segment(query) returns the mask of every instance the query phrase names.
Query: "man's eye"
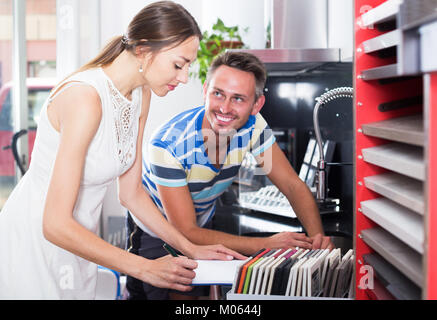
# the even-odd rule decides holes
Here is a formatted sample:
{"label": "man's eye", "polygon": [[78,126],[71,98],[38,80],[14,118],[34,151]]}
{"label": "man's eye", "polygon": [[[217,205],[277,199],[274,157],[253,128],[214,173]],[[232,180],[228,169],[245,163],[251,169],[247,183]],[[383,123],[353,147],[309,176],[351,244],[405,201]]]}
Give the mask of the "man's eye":
{"label": "man's eye", "polygon": [[221,96],[221,93],[217,91],[216,90],[213,94],[217,97]]}
{"label": "man's eye", "polygon": [[176,64],[175,63],[175,68],[179,70],[183,68],[182,67]]}

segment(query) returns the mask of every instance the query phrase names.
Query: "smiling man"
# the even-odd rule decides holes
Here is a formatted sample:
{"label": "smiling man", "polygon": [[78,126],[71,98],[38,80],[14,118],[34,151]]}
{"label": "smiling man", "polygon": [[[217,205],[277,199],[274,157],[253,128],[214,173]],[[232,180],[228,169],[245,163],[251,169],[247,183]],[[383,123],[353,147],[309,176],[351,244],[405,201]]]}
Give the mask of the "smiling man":
{"label": "smiling man", "polygon": [[[300,179],[277,144],[271,130],[259,112],[264,105],[265,99],[263,92],[266,79],[265,66],[254,55],[240,52],[225,52],[213,61],[203,88],[205,106],[192,109],[179,114],[158,129],[143,154],[143,185],[166,218],[189,239],[196,244],[222,244],[243,254],[250,255],[263,248],[282,248],[297,247],[313,249],[333,247],[329,237],[325,237],[317,206],[311,193],[305,184]],[[288,199],[307,234],[288,232],[279,233],[270,237],[248,237],[238,236],[210,229],[212,218],[215,212],[217,198],[229,187],[237,175],[242,162],[247,152],[252,153],[263,168],[268,177]],[[128,215],[129,251],[150,258],[157,258],[167,254],[162,247],[163,242],[136,219],[133,215]],[[128,278],[127,287],[131,296],[135,298],[160,299],[169,299],[167,290],[152,287],[133,278]]]}

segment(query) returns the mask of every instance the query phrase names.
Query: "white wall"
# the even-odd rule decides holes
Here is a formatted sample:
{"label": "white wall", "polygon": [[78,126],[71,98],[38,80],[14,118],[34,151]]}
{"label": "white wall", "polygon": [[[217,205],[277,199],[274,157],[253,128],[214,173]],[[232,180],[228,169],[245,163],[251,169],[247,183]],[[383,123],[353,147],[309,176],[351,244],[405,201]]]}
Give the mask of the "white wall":
{"label": "white wall", "polygon": [[242,33],[243,42],[251,49],[261,49],[265,48],[265,41],[264,12],[265,0],[202,0],[202,30],[211,30],[212,26],[217,20],[219,16],[227,26],[239,25],[241,31],[248,26],[248,34]]}
{"label": "white wall", "polygon": [[88,61],[97,54],[101,45],[100,20],[100,0],[89,1],[87,0],[57,0],[56,4],[57,10],[57,78],[62,79]]}
{"label": "white wall", "polygon": [[354,14],[354,8],[352,0],[329,0],[328,5],[328,48],[342,48],[342,61],[352,61],[353,55],[353,46]]}

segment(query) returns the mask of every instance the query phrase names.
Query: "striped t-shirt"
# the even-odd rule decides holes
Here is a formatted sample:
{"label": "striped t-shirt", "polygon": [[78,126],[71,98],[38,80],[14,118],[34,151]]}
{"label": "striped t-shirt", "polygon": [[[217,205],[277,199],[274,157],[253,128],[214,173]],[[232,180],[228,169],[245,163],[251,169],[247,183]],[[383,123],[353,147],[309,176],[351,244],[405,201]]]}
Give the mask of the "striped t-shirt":
{"label": "striped t-shirt", "polygon": [[[246,124],[233,135],[228,146],[226,156],[219,170],[210,161],[204,145],[204,135],[209,133],[201,128],[205,112],[204,107],[198,107],[179,114],[159,128],[155,132],[148,145],[143,151],[143,171],[142,180],[144,186],[161,212],[165,215],[156,186],[157,184],[169,187],[177,187],[188,186],[193,202],[196,213],[198,226],[202,227],[209,222],[215,212],[215,203],[217,198],[230,186],[237,175],[246,152],[250,152],[255,156],[259,155],[272,146],[275,141],[274,135],[261,115],[250,116]],[[151,231],[133,217],[139,226],[149,234],[154,235]]]}

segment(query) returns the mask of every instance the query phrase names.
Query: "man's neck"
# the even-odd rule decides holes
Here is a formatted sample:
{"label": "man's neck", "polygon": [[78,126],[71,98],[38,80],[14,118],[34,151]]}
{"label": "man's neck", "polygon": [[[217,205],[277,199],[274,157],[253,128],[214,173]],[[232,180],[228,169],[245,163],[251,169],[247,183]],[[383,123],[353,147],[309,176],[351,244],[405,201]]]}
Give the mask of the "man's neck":
{"label": "man's neck", "polygon": [[216,134],[209,130],[209,132],[204,135],[204,144],[206,152],[212,164],[219,170],[226,158],[228,148],[230,144],[231,138],[230,136]]}
{"label": "man's neck", "polygon": [[202,123],[202,130],[205,150],[211,163],[219,170],[226,159],[226,156],[228,148],[232,139],[232,136],[228,134],[219,134],[215,132],[210,126],[208,121],[205,116]]}

